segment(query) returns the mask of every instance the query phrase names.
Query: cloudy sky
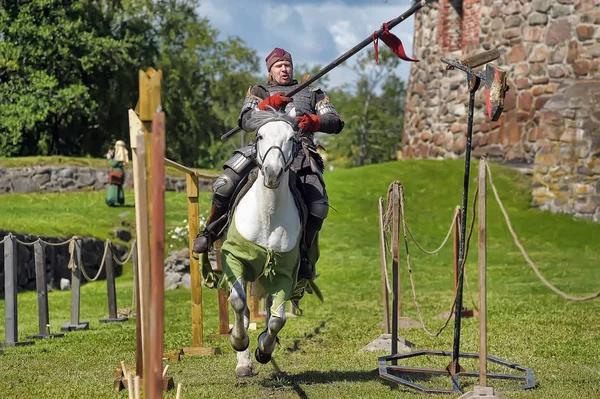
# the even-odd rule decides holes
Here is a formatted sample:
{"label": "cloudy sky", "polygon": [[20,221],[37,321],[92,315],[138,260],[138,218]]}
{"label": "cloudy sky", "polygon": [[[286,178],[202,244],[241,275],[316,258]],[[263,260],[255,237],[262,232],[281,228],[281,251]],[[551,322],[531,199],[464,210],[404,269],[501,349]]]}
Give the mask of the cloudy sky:
{"label": "cloudy sky", "polygon": [[[208,18],[212,26],[218,29],[223,37],[238,36],[244,39],[249,47],[254,48],[262,61],[274,47],[282,47],[291,53],[296,64],[320,65],[325,66],[380,28],[382,23],[397,17],[409,8],[412,0],[341,0],[298,0],[287,2],[268,0],[201,0],[200,15]],[[393,28],[392,32],[402,40],[408,55],[412,55],[414,21],[412,17]],[[347,68],[340,66],[329,73],[329,87],[353,82],[354,74]],[[409,63],[403,61],[398,72],[403,79],[407,80],[410,69]],[[357,55],[343,64],[348,65]],[[379,47],[386,46],[380,40]]]}

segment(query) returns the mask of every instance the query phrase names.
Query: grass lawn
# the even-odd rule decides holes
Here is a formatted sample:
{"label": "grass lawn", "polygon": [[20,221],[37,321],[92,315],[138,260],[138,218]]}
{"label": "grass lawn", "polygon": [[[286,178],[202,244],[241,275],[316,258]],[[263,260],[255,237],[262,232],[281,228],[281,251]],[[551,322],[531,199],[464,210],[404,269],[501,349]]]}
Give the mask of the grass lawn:
{"label": "grass lawn", "polygon": [[[234,380],[235,354],[226,338],[206,339],[206,346],[220,347],[224,354],[212,357],[187,357],[179,362],[170,362],[169,374],[184,385],[183,398],[423,398],[432,397],[382,381],[375,372],[378,356],[386,354],[359,351],[381,333],[380,274],[377,199],[385,195],[388,185],[397,178],[405,186],[407,220],[417,240],[429,250],[438,246],[448,229],[455,206],[461,203],[462,191],[462,161],[406,161],[349,170],[336,170],[326,175],[332,210],[322,232],[318,283],[326,298],[322,305],[312,295],[302,302],[306,315],[288,320],[271,364],[258,366],[259,375],[249,381]],[[537,386],[536,390],[508,392],[509,398],[600,398],[600,301],[568,302],[547,289],[529,268],[513,242],[497,205],[491,197],[488,202],[488,354],[534,369]],[[105,282],[84,284],[81,296],[81,318],[90,322],[91,331],[68,333],[65,338],[39,341],[33,346],[7,349],[0,359],[0,398],[127,398],[127,392],[112,393],[115,367],[121,360],[133,364],[135,351],[135,322],[103,325],[97,321],[107,314]],[[530,179],[503,167],[492,165],[495,181],[516,230],[529,253],[547,279],[574,296],[594,293],[600,288],[599,246],[600,224],[530,209]],[[122,211],[104,207],[102,193],[0,196],[0,211],[3,216],[0,227],[30,232],[107,236]],[[453,297],[451,244],[435,256],[424,255],[410,242],[411,260],[418,298],[428,328],[435,331],[443,322],[433,317],[450,308]],[[191,345],[190,291],[178,290],[165,293],[165,350],[172,350]],[[437,338],[430,338],[420,329],[402,330],[402,335],[421,349],[451,350],[453,338],[452,324]],[[20,338],[37,332],[36,293],[19,293],[19,318]],[[49,292],[50,318],[54,331],[69,318],[70,292]],[[167,193],[168,227],[179,225],[186,216],[186,195]],[[205,336],[218,333],[216,292],[204,289]],[[461,351],[476,352],[478,347],[478,319],[462,319]],[[477,295],[477,247],[474,233],[467,268],[470,290],[465,287],[465,306],[473,308],[469,292]],[[117,281],[119,308],[130,307],[132,296],[132,274],[129,266]],[[403,254],[402,259],[403,315],[417,319]],[[405,364],[442,368],[444,362],[418,357]],[[449,378],[436,378],[420,383],[449,388]],[[474,191],[477,163],[473,163],[471,197]],[[255,348],[258,330],[251,332],[251,351]],[[208,194],[202,196],[202,209],[208,208]],[[0,315],[4,314],[4,301],[0,301]],[[463,364],[476,369],[474,361]],[[174,398],[174,390],[164,396]],[[131,207],[128,218],[135,217]],[[126,201],[133,203],[130,192]],[[0,336],[5,336],[2,322]]]}

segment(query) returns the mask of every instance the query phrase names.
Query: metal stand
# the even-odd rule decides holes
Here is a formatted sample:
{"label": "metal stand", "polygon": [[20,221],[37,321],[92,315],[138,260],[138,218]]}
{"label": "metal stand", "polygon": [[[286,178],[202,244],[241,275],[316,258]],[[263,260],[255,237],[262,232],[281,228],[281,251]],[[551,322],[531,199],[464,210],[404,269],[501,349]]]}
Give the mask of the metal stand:
{"label": "metal stand", "polygon": [[109,317],[99,320],[101,323],[122,322],[129,320],[127,317],[117,317],[117,305],[115,279],[113,261],[113,255],[111,243],[107,241],[106,245],[108,245],[107,254],[105,261],[108,300],[108,305]]}
{"label": "metal stand", "polygon": [[[506,73],[490,65],[486,66],[485,74],[469,68],[479,66],[498,58],[499,54],[496,49],[459,62],[445,58],[440,59],[445,63],[449,65],[449,69],[459,69],[467,73],[467,82],[469,86],[469,98],[468,125],[466,143],[464,177],[461,219],[461,230],[458,261],[459,268],[456,291],[454,341],[452,352],[423,350],[401,355],[395,354],[394,347],[390,356],[379,357],[379,375],[383,378],[427,393],[462,393],[459,381],[459,376],[473,377],[480,377],[483,385],[478,392],[487,395],[491,390],[485,386],[485,377],[519,381],[520,379],[526,383],[510,389],[527,389],[534,388],[533,371],[528,368],[487,355],[487,350],[483,349],[481,354],[460,352],[460,333],[462,310],[466,223],[467,215],[471,149],[471,145],[475,94],[482,80],[485,82],[486,88],[488,118],[493,121],[497,121],[503,109],[504,95],[507,89],[506,84]],[[393,373],[405,373],[450,375],[452,380],[452,389],[434,388],[425,387],[414,382],[398,376]],[[451,356],[451,363],[444,369],[434,369],[417,367],[397,366],[397,360],[417,356]],[[485,365],[489,361],[525,373],[525,375],[511,374],[486,374]],[[465,371],[460,365],[459,358],[479,358],[484,367],[478,371]],[[480,299],[483,304],[480,314],[485,325],[485,294],[480,293]],[[486,341],[481,339],[485,334],[480,334],[480,345],[484,347]],[[398,289],[394,284],[394,290]],[[391,361],[391,365],[386,364]]]}
{"label": "metal stand", "polygon": [[80,321],[80,297],[81,275],[82,260],[81,255],[81,249],[82,243],[80,239],[75,240],[75,247],[76,267],[72,270],[71,281],[72,288],[71,303],[71,321],[63,324],[60,330],[66,332],[73,331],[89,330],[89,322],[85,321]]}
{"label": "metal stand", "polygon": [[5,285],[5,329],[6,341],[0,344],[0,346],[7,347],[21,346],[34,344],[34,341],[18,341],[18,329],[17,282],[17,243],[15,237],[9,232],[4,243],[4,263]]}
{"label": "metal stand", "polygon": [[52,334],[50,332],[49,315],[47,291],[46,270],[45,254],[43,245],[39,241],[34,244],[35,267],[36,273],[36,282],[38,297],[38,310],[39,330],[39,334],[27,336],[28,339],[42,339],[63,337],[64,333]]}

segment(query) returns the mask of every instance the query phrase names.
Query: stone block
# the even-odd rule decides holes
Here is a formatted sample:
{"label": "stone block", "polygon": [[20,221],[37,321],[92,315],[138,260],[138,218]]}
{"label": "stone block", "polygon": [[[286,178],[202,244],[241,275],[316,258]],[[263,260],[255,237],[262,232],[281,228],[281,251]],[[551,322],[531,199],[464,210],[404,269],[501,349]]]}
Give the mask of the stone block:
{"label": "stone block", "polygon": [[541,110],[544,106],[550,99],[552,97],[548,96],[541,96],[536,98],[534,104],[534,108],[537,110]]}
{"label": "stone block", "polygon": [[532,4],[534,10],[543,13],[547,13],[551,6],[552,2],[549,0],[534,0]]}
{"label": "stone block", "polygon": [[580,41],[591,40],[594,36],[596,29],[593,25],[578,25],[576,29],[577,36]]}
{"label": "stone block", "polygon": [[554,4],[552,8],[552,10],[551,14],[552,18],[557,18],[564,17],[568,16],[572,14],[572,7],[567,5]]}
{"label": "stone block", "polygon": [[514,45],[509,52],[508,58],[509,57],[509,62],[515,63],[523,61],[526,59],[526,52],[525,48],[522,44],[518,43],[519,44]]}
{"label": "stone block", "polygon": [[548,59],[549,64],[559,64],[564,62],[566,54],[567,54],[567,47],[564,43],[554,46],[550,54],[549,61]]}
{"label": "stone block", "polygon": [[579,42],[572,40],[569,44],[567,55],[567,62],[570,63],[574,62],[580,55],[581,49]]}
{"label": "stone block", "polygon": [[458,134],[454,136],[453,146],[452,147],[452,151],[456,154],[461,154],[465,151],[466,147],[466,137],[462,134]]}
{"label": "stone block", "polygon": [[520,28],[512,28],[510,29],[505,29],[502,36],[505,39],[513,39],[521,36]]}
{"label": "stone block", "polygon": [[524,91],[520,93],[518,100],[518,104],[519,108],[523,110],[528,111],[531,109],[533,98],[532,94],[528,91]]}
{"label": "stone block", "polygon": [[548,21],[548,16],[545,14],[537,12],[535,12],[529,15],[527,20],[529,25],[532,26],[541,25],[545,25]]}
{"label": "stone block", "polygon": [[535,63],[536,62],[544,62],[546,61],[548,57],[548,53],[547,48],[543,45],[537,45],[533,50],[529,58],[529,62]]}
{"label": "stone block", "polygon": [[526,26],[523,31],[523,39],[526,41],[537,42],[541,42],[543,35],[544,31],[542,28],[535,26]]}
{"label": "stone block", "polygon": [[529,71],[529,65],[526,63],[519,63],[515,68],[515,76],[520,76],[525,77],[528,75]]}
{"label": "stone block", "polygon": [[573,70],[576,76],[583,76],[587,75],[590,71],[591,66],[591,62],[587,59],[579,58],[580,59],[576,59],[573,63]]}
{"label": "stone block", "polygon": [[531,86],[529,79],[525,78],[519,78],[515,79],[515,84],[517,88],[521,90],[525,89],[529,89]]}
{"label": "stone block", "polygon": [[548,67],[548,73],[551,78],[557,79],[562,78],[566,75],[566,71],[564,67],[561,65],[552,65]]}
{"label": "stone block", "polygon": [[555,157],[551,154],[537,154],[534,161],[536,165],[548,166],[551,167],[556,165],[556,161]]}
{"label": "stone block", "polygon": [[559,19],[551,23],[547,31],[545,43],[551,46],[567,41],[571,38],[571,24],[568,19]]}

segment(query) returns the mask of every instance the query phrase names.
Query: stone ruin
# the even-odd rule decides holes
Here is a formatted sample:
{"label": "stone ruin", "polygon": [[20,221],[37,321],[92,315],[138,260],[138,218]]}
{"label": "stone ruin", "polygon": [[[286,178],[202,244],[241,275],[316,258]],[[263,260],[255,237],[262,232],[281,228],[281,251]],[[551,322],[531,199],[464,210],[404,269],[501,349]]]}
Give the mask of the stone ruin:
{"label": "stone ruin", "polygon": [[507,71],[509,89],[505,99],[505,111],[498,122],[487,122],[484,108],[484,89],[477,92],[473,136],[473,155],[510,163],[528,164],[533,170],[533,205],[556,212],[565,212],[600,222],[600,0],[439,0],[431,2],[415,14],[415,37],[413,55],[422,62],[413,64],[408,84],[404,134],[402,146],[404,158],[456,158],[465,153],[468,92],[465,74],[459,71],[447,71],[439,57],[458,59],[495,47],[502,55],[493,64]]}

